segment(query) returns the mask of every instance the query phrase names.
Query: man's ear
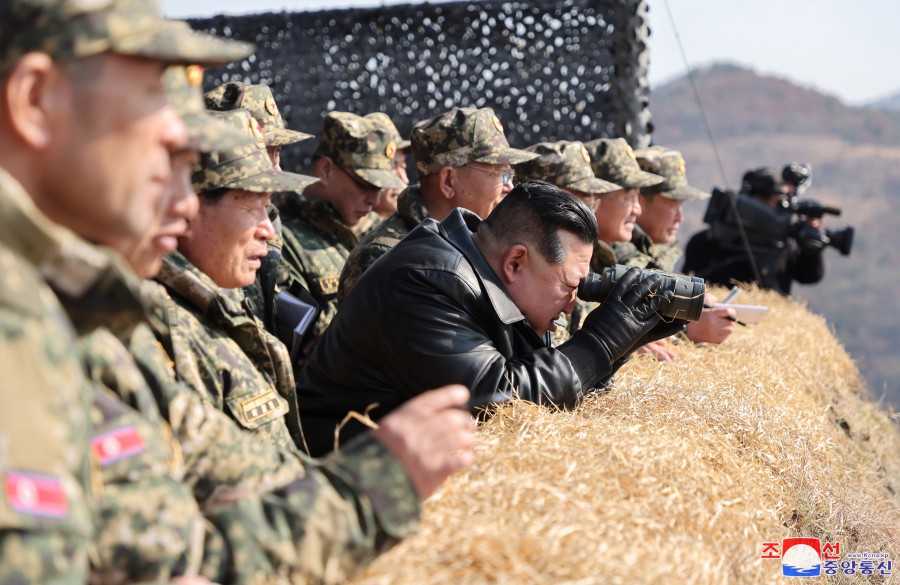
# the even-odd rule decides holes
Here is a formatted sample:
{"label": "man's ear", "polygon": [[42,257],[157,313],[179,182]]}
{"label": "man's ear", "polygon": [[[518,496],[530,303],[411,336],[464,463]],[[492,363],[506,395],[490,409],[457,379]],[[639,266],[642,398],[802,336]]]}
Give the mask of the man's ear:
{"label": "man's ear", "polygon": [[439,191],[445,199],[450,200],[455,197],[458,187],[458,176],[457,169],[453,167],[442,167],[438,173],[438,183]]}
{"label": "man's ear", "polygon": [[319,180],[320,187],[327,187],[329,182],[337,171],[336,165],[330,157],[326,156],[323,156],[317,160],[314,166],[314,174]]}
{"label": "man's ear", "polygon": [[523,272],[529,265],[531,259],[527,247],[521,244],[515,244],[506,251],[501,260],[501,267],[502,277],[505,285],[510,285],[522,277]]}
{"label": "man's ear", "polygon": [[23,142],[32,148],[40,150],[46,148],[52,140],[53,117],[58,111],[62,98],[60,94],[64,84],[63,74],[54,64],[51,58],[46,54],[34,52],[22,56],[7,76],[2,86],[5,124]]}

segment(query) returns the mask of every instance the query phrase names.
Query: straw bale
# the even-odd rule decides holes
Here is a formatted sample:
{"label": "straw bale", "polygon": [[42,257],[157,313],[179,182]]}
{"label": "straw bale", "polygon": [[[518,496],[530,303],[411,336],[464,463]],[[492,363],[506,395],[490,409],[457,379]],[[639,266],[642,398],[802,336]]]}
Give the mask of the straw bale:
{"label": "straw bale", "polygon": [[[676,342],[677,361],[662,364],[649,357],[636,357],[620,371],[610,392],[593,394],[575,411],[561,412],[519,401],[506,405],[480,427],[474,468],[453,478],[426,503],[421,532],[378,559],[356,584],[432,583],[589,583],[782,583],[780,561],[761,559],[762,543],[799,535],[841,542],[841,552],[884,552],[900,562],[900,434],[890,415],[869,400],[857,369],[821,317],[811,314],[804,306],[769,292],[748,289],[740,301],[770,306],[765,322],[738,330],[720,347]],[[900,578],[875,576],[865,582],[900,582]],[[854,579],[840,575],[823,582],[844,583]]]}

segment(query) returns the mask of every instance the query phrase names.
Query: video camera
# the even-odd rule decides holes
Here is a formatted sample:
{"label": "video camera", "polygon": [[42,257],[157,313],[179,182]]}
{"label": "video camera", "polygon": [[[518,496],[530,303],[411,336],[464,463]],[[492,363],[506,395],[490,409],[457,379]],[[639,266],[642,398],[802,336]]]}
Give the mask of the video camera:
{"label": "video camera", "polygon": [[792,192],[782,200],[780,206],[773,208],[748,195],[718,189],[714,189],[703,220],[711,226],[712,237],[720,242],[724,248],[743,249],[745,245],[740,233],[742,226],[758,263],[765,265],[770,257],[777,258],[785,248],[788,238],[792,238],[805,250],[820,250],[828,246],[834,247],[843,255],[849,255],[852,247],[854,232],[853,226],[836,229],[820,230],[808,224],[809,220],[820,219],[825,215],[841,215],[840,208],[825,205],[815,200],[798,198],[812,184],[812,170],[810,164],[791,162],[782,169],[782,180],[793,187]]}
{"label": "video camera", "polygon": [[[663,275],[661,287],[663,291],[672,291],[674,296],[671,301],[659,310],[660,315],[688,321],[699,321],[702,312],[706,288],[704,279],[698,277],[688,276],[647,269],[642,269],[641,274],[641,280],[655,273]],[[577,297],[582,300],[596,302],[603,302],[617,282],[632,267],[618,264],[604,268],[601,273],[589,273],[580,283],[577,293]]]}

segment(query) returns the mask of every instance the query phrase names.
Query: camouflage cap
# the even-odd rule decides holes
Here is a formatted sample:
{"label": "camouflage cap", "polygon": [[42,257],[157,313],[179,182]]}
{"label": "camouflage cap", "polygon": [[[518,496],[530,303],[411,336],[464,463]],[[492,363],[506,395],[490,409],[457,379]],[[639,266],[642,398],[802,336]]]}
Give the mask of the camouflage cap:
{"label": "camouflage cap", "polygon": [[686,178],[686,165],[682,154],[678,151],[659,146],[654,146],[634,152],[638,163],[642,170],[664,177],[665,181],[658,185],[642,188],[642,194],[656,194],[671,199],[683,201],[692,201],[710,198],[710,194],[690,186]]}
{"label": "camouflage cap", "polygon": [[530,146],[525,150],[538,154],[539,158],[516,165],[515,172],[522,180],[531,179],[544,180],[563,188],[567,188],[587,194],[602,194],[622,189],[619,185],[600,179],[595,176],[591,167],[589,153],[581,142],[559,141],[555,142],[543,142]]}
{"label": "camouflage cap", "polygon": [[393,174],[393,159],[397,149],[392,130],[376,120],[345,112],[327,112],[317,152],[318,156],[327,156],[340,166],[352,170],[363,180],[377,188],[403,189],[407,186]]}
{"label": "camouflage cap", "polygon": [[403,151],[409,149],[411,145],[411,141],[404,139],[389,116],[382,112],[374,112],[366,115],[365,117],[373,119],[387,127],[392,131],[397,151]]}
{"label": "camouflage cap", "polygon": [[460,167],[472,162],[514,165],[538,158],[537,154],[511,148],[504,133],[503,125],[490,108],[457,108],[416,124],[411,133],[412,148],[417,170],[422,176],[436,173],[445,167]]}
{"label": "camouflage cap", "polygon": [[616,183],[627,189],[647,187],[660,184],[665,180],[663,177],[642,171],[630,146],[622,137],[613,139],[597,139],[584,143],[592,158],[592,167],[596,176],[605,180]]}
{"label": "camouflage cap", "polygon": [[237,82],[227,82],[206,93],[204,97],[208,108],[212,110],[225,111],[240,108],[246,109],[260,122],[266,146],[271,147],[288,145],[314,137],[312,135],[286,128],[270,87],[266,85],[250,85]]}
{"label": "camouflage cap", "polygon": [[280,171],[275,169],[266,151],[259,123],[244,108],[225,112],[209,112],[210,115],[254,139],[252,144],[231,149],[223,149],[201,156],[201,162],[195,167],[192,179],[193,187],[198,194],[218,188],[237,189],[261,193],[270,193],[288,191],[300,191],[318,180],[313,177]]}
{"label": "camouflage cap", "polygon": [[211,116],[205,108],[201,90],[203,75],[202,68],[196,65],[186,66],[169,66],[163,76],[163,82],[168,99],[176,111],[185,122],[191,142],[192,147],[204,152],[209,152],[219,149],[232,149],[242,146],[248,146],[257,142],[246,132],[240,131]]}
{"label": "camouflage cap", "polygon": [[31,51],[43,52],[59,60],[85,57],[106,52],[157,59],[168,63],[219,65],[249,56],[254,50],[253,45],[223,39],[192,31],[185,22],[167,20],[163,17],[156,0],[3,0],[0,4],[0,72],[9,68],[23,55]]}

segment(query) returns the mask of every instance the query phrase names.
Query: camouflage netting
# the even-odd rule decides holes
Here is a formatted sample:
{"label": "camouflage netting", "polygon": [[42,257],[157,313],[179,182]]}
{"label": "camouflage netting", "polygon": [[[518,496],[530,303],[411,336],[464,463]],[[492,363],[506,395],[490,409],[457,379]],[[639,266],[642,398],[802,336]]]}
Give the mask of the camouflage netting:
{"label": "camouflage netting", "polygon": [[[625,136],[634,147],[649,142],[646,0],[572,0],[535,2],[490,0],[482,2],[462,2],[314,12],[215,17],[191,22],[195,28],[258,44],[258,53],[242,63],[207,72],[206,89],[228,80],[270,84],[289,128],[319,134],[325,112],[336,109],[362,114],[381,110],[390,115],[405,136],[416,122],[457,106],[492,107],[504,123],[511,144],[522,147],[546,140]],[[284,169],[302,171],[310,166],[315,140],[287,147],[281,156]]]}

